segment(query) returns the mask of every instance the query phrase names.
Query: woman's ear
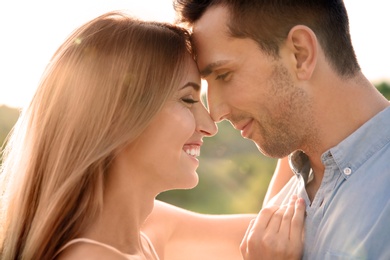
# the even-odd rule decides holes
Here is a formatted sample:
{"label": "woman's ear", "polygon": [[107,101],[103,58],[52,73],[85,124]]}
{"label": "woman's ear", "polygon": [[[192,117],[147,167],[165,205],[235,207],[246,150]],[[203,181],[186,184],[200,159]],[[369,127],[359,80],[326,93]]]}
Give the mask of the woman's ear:
{"label": "woman's ear", "polygon": [[317,43],[317,38],[313,31],[309,27],[302,25],[297,25],[290,30],[286,40],[290,50],[293,52],[295,59],[295,71],[298,78],[302,80],[306,80],[310,79],[315,68],[317,62],[318,48]]}

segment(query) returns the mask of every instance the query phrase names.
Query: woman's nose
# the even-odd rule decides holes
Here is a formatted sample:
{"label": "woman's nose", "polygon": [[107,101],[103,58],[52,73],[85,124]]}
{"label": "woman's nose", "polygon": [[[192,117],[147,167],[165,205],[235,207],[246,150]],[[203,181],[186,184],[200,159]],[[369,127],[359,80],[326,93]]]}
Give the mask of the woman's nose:
{"label": "woman's nose", "polygon": [[212,119],[210,115],[204,106],[202,104],[202,106],[195,115],[196,121],[196,131],[201,133],[205,136],[209,137],[213,136],[217,133],[218,129],[216,124]]}

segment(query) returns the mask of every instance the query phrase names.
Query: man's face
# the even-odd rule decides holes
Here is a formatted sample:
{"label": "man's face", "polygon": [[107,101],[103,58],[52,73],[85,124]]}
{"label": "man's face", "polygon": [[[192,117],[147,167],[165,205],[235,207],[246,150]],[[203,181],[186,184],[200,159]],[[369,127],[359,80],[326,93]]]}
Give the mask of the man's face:
{"label": "man's face", "polygon": [[308,132],[309,122],[307,92],[295,84],[295,78],[284,61],[289,55],[282,55],[278,59],[263,53],[257,43],[251,39],[240,39],[229,36],[227,24],[229,13],[225,7],[217,6],[208,9],[198,22],[194,23],[193,30],[194,41],[197,54],[197,61],[199,70],[208,83],[208,100],[211,116],[216,121],[229,120],[236,129],[240,130],[243,137],[251,139],[256,143],[260,151],[271,157],[282,157],[297,149],[301,149],[305,135],[311,134]]}

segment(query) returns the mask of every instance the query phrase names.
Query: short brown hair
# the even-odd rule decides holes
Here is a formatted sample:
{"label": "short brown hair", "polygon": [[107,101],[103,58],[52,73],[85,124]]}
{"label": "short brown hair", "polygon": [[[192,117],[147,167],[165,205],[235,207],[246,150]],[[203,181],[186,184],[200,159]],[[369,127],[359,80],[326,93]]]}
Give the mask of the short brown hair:
{"label": "short brown hair", "polygon": [[322,48],[330,64],[339,75],[344,76],[353,76],[360,68],[351,41],[349,29],[349,22],[346,9],[342,0],[176,0],[174,6],[180,21],[191,25],[198,20],[209,7],[218,5],[222,5],[227,7],[231,15],[228,26],[230,30],[231,36],[239,38],[250,38],[256,41],[264,52],[270,55],[277,57],[279,53],[279,45],[284,42],[291,28],[297,25],[305,25],[312,29],[316,35]]}

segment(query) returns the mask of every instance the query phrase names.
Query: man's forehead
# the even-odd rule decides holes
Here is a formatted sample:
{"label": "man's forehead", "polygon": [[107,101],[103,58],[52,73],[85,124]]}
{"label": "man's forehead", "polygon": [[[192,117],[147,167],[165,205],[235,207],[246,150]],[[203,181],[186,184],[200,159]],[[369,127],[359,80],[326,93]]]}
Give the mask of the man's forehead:
{"label": "man's forehead", "polygon": [[210,32],[218,30],[226,30],[227,26],[226,22],[229,15],[228,8],[220,5],[216,5],[208,8],[198,21],[194,22],[192,30],[195,38],[197,34],[203,33]]}
{"label": "man's forehead", "polygon": [[208,9],[199,20],[194,23],[192,30],[192,41],[194,46],[195,53],[197,57],[197,62],[198,66],[202,73],[202,77],[205,74],[209,74],[211,67],[216,67],[212,63],[218,62],[223,57],[214,57],[219,55],[220,53],[229,39],[228,34],[228,28],[226,24],[227,8],[219,5],[217,6],[213,6]]}

